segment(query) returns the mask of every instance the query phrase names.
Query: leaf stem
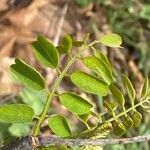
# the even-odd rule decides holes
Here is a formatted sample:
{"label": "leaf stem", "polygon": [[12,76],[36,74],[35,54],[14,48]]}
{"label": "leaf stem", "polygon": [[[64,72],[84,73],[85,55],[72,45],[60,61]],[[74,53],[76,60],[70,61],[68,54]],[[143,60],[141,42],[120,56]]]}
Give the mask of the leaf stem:
{"label": "leaf stem", "polygon": [[46,104],[40,117],[40,118],[37,123],[34,129],[33,134],[34,137],[38,136],[40,128],[40,126],[44,120],[49,108],[50,102],[51,104],[52,99],[54,96],[58,86],[63,78],[70,67],[74,62],[76,59],[76,57],[73,57],[69,63],[67,65],[58,78],[59,79],[56,79],[53,85],[53,87],[51,91],[49,93],[47,99]]}
{"label": "leaf stem", "polygon": [[109,122],[111,122],[122,116],[127,114],[129,112],[133,110],[136,110],[134,109],[140,106],[145,102],[149,100],[149,97],[146,98],[146,99],[137,104],[126,110],[119,114],[114,117],[107,120],[106,119],[107,124]]}

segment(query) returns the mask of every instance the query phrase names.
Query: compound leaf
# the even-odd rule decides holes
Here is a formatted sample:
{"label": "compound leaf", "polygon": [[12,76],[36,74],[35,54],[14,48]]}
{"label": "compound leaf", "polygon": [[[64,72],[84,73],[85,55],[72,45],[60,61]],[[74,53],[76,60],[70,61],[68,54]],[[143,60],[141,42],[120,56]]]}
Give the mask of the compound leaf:
{"label": "compound leaf", "polygon": [[97,79],[97,78],[86,73],[79,71],[75,71],[77,72],[72,73],[70,77],[72,82],[77,86],[83,90],[90,93],[96,94],[102,96],[103,96],[107,95],[108,91],[108,85],[103,81],[99,79]]}
{"label": "compound leaf", "polygon": [[87,56],[89,57],[85,57],[83,60],[83,62],[85,65],[86,66],[93,71],[97,73],[100,77],[104,79],[104,80],[108,85],[112,82],[113,78],[112,72],[111,68],[106,64],[108,63],[103,61],[105,61],[103,58],[103,60],[97,57],[93,56]]}
{"label": "compound leaf", "polygon": [[50,117],[49,116],[48,123],[48,124],[51,130],[57,135],[61,137],[70,137],[72,135],[71,130],[67,121],[63,116],[58,115],[54,115]]}
{"label": "compound leaf", "polygon": [[39,62],[48,67],[52,68],[56,68],[58,64],[59,56],[57,50],[53,44],[48,41],[45,37],[41,36],[40,35],[37,39],[37,41],[35,41],[32,43],[34,54],[35,52],[35,55]]}
{"label": "compound leaf", "polygon": [[100,42],[105,45],[111,47],[122,47],[120,45],[122,44],[122,40],[120,36],[118,34],[110,33],[108,34],[107,34],[103,36],[100,38]]}
{"label": "compound leaf", "polygon": [[59,97],[61,104],[64,106],[70,111],[76,114],[81,115],[86,114],[90,112],[90,108],[94,107],[93,106],[92,104],[85,99],[73,93],[69,92],[64,92],[66,93],[62,93]]}
{"label": "compound leaf", "polygon": [[132,104],[135,99],[135,91],[133,86],[131,82],[127,76],[125,75],[123,75],[123,80],[126,88],[131,102],[132,102]]}
{"label": "compound leaf", "polygon": [[0,120],[1,122],[10,123],[26,123],[32,121],[34,113],[33,109],[27,105],[23,104],[10,104],[6,105],[1,105],[0,108]]}
{"label": "compound leaf", "polygon": [[122,93],[115,85],[111,84],[110,86],[110,90],[113,96],[119,105],[124,106],[125,102],[125,101],[124,97]]}
{"label": "compound leaf", "polygon": [[41,90],[45,88],[45,84],[44,79],[39,72],[21,60],[20,59],[16,59],[15,62],[16,64],[11,65],[10,69],[11,71],[15,76],[15,78],[16,76],[18,80],[19,78],[19,81],[27,86],[28,86],[33,89],[37,90]]}

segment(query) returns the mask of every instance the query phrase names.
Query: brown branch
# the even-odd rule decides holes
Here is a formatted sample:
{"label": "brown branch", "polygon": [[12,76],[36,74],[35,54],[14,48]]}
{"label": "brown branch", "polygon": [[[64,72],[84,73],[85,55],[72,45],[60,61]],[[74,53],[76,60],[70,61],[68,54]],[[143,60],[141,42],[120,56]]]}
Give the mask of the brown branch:
{"label": "brown branch", "polygon": [[82,146],[87,145],[92,145],[94,146],[99,145],[104,146],[110,144],[112,145],[117,144],[124,144],[140,142],[146,141],[150,141],[150,135],[146,135],[142,136],[139,136],[127,138],[115,139],[92,139],[94,140],[90,139],[64,139],[56,137],[42,137],[40,138],[39,136],[39,145],[43,145],[41,146],[48,145],[53,145],[51,144],[56,145],[54,144],[59,145],[66,145],[71,146],[78,145]]}
{"label": "brown branch", "polygon": [[[79,145],[78,146],[92,145],[94,146],[98,145],[103,146],[110,144],[108,145],[122,144],[126,144],[140,142],[150,141],[150,135],[142,135],[144,136],[139,136],[127,138],[115,139],[94,139],[96,140],[88,139],[64,139],[56,137],[49,137],[51,136],[43,137],[38,137],[36,140],[36,146],[40,146],[57,145],[62,145],[75,146]],[[8,149],[15,150],[19,150],[21,148],[22,150],[24,146],[27,150],[27,146],[30,149],[33,145],[33,138],[28,136],[22,139],[18,139],[11,144],[0,148],[0,150],[10,150]],[[30,148],[29,147],[30,145]]]}

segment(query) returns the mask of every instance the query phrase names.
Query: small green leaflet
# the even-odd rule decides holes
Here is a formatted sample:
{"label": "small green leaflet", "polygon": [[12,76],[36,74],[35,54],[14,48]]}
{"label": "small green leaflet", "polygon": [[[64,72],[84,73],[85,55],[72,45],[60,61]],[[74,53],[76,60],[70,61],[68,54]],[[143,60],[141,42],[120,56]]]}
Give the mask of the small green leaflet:
{"label": "small green leaflet", "polygon": [[96,53],[96,57],[97,57],[103,61],[107,66],[111,71],[112,69],[112,67],[106,55],[104,54],[99,50],[97,50]]}
{"label": "small green leaflet", "polygon": [[81,71],[77,71],[73,73],[70,76],[72,82],[77,86],[83,90],[90,93],[95,94],[102,96],[108,95],[107,94],[109,89],[107,84],[103,81],[95,77]]}
{"label": "small green leaflet", "polygon": [[69,126],[68,123],[64,117],[59,115],[54,115],[50,117],[49,116],[48,123],[48,124],[51,130],[57,135],[61,137],[68,137],[72,136],[72,134]]}
{"label": "small green leaflet", "polygon": [[133,123],[132,119],[128,116],[124,116],[124,118],[122,122],[126,130],[128,130],[131,126],[132,128]]}
{"label": "small green leaflet", "polygon": [[23,104],[10,104],[6,105],[1,105],[0,108],[0,120],[1,122],[10,123],[26,123],[32,121],[34,113],[33,109],[27,105]]}
{"label": "small green leaflet", "polygon": [[110,123],[105,122],[103,123],[99,123],[99,125],[98,126],[85,131],[81,132],[79,136],[80,138],[84,138],[88,139],[89,138],[93,139],[102,138],[106,136],[106,135],[110,133],[110,132],[113,128],[112,129],[112,124]]}
{"label": "small green leaflet", "polygon": [[67,92],[63,93],[59,96],[59,97],[61,104],[64,106],[70,111],[76,114],[81,115],[89,113],[91,108],[93,107],[93,105],[85,99],[73,93]]}
{"label": "small green leaflet", "polygon": [[113,80],[113,78],[112,71],[110,67],[108,67],[107,62],[103,62],[105,61],[103,58],[103,60],[97,57],[93,56],[89,56],[84,58],[83,57],[83,62],[85,65],[87,67],[92,70],[92,71],[97,73],[102,79],[103,77],[104,82],[105,81],[109,86]]}
{"label": "small green leaflet", "polygon": [[123,107],[124,107],[125,101],[124,97],[122,93],[115,85],[111,84],[110,86],[110,90],[113,96],[117,102],[117,103]]}
{"label": "small green leaflet", "polygon": [[24,123],[22,124],[13,124],[8,128],[10,129],[8,129],[11,134],[12,135],[17,137],[21,137],[26,136],[28,135],[30,130],[29,123]]}
{"label": "small green leaflet", "polygon": [[110,113],[112,113],[116,110],[117,106],[118,105],[114,102],[109,102],[105,100],[104,103],[104,105]]}
{"label": "small green leaflet", "polygon": [[141,124],[142,116],[138,111],[134,111],[132,115],[132,119],[133,121],[134,127],[137,127]]}
{"label": "small green leaflet", "polygon": [[133,103],[135,99],[135,91],[133,86],[131,82],[127,76],[125,75],[123,75],[123,80],[128,93],[128,95],[133,106],[134,103]]}
{"label": "small green leaflet", "polygon": [[90,116],[90,113],[86,113],[88,114],[78,115],[77,116],[80,120],[86,124]]}
{"label": "small green leaflet", "polygon": [[70,53],[72,46],[72,40],[71,36],[67,34],[68,35],[65,35],[62,39],[61,43],[60,44],[57,48],[57,50],[61,53]]}
{"label": "small green leaflet", "polygon": [[121,136],[126,133],[126,130],[122,123],[120,123],[116,122],[116,127],[114,129],[114,134],[118,136]]}
{"label": "small green leaflet", "polygon": [[41,90],[45,88],[45,83],[44,79],[40,73],[36,70],[21,60],[20,59],[16,59],[15,62],[15,64],[11,65],[10,69],[11,71],[20,82],[31,88],[35,90]]}
{"label": "small green leaflet", "polygon": [[52,68],[56,68],[58,64],[59,56],[57,50],[53,44],[48,41],[45,37],[41,36],[40,35],[37,39],[37,41],[35,41],[32,43],[33,49],[34,52],[36,57],[40,63],[48,67]]}
{"label": "small green leaflet", "polygon": [[84,43],[84,41],[77,41],[73,40],[73,46],[77,47],[81,47]]}
{"label": "small green leaflet", "polygon": [[149,79],[147,78],[149,77],[145,78],[144,82],[141,93],[141,98],[144,98],[148,93],[149,83]]}
{"label": "small green leaflet", "polygon": [[111,33],[109,33],[105,35],[100,38],[100,42],[105,45],[111,47],[121,47],[122,41],[121,37],[117,34]]}

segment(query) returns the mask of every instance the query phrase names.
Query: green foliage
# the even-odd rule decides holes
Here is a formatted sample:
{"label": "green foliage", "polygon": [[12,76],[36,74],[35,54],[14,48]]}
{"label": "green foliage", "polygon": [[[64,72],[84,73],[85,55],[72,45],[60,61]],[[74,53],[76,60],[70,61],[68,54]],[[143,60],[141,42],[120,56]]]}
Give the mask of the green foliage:
{"label": "green foliage", "polygon": [[0,108],[0,120],[1,122],[10,123],[24,123],[31,122],[33,118],[34,112],[32,108],[27,105],[23,104],[10,104],[8,105],[1,105]]}
{"label": "green foliage", "polygon": [[72,44],[73,44],[73,46],[77,47],[81,47],[84,43],[84,41],[78,41],[74,40]]}
{"label": "green foliage", "polygon": [[107,68],[109,68],[111,72],[112,75],[112,67],[106,55],[104,55],[100,50],[98,51],[97,51],[96,55],[102,62],[103,60],[103,63],[107,65]]}
{"label": "green foliage", "polygon": [[121,123],[116,122],[116,127],[114,129],[114,134],[118,136],[120,136],[124,134],[125,134],[126,130],[123,124]]}
{"label": "green foliage", "polygon": [[30,66],[26,64],[26,63],[19,59],[16,59],[15,62],[15,64],[11,65],[10,70],[11,68],[11,71],[19,81],[27,86],[28,86],[33,89],[37,90],[41,90],[45,88],[45,84],[44,79],[37,70],[36,70]]}
{"label": "green foliage", "polygon": [[146,19],[150,21],[150,4],[145,4],[143,7],[142,11],[140,12],[140,16],[141,18]]}
{"label": "green foliage", "polygon": [[[33,42],[34,52],[40,63],[57,70],[58,76],[51,88],[48,92],[46,92],[44,79],[36,70],[17,58],[16,63],[11,66],[11,70],[18,79],[26,85],[34,89],[34,90],[24,89],[21,93],[21,97],[24,103],[29,105],[22,104],[0,105],[0,121],[8,123],[13,123],[9,129],[14,136],[21,136],[24,132],[30,126],[26,126],[27,128],[23,128],[23,124],[32,121],[33,117],[37,120],[34,127],[32,135],[33,137],[37,137],[40,131],[40,128],[45,119],[48,118],[48,122],[47,124],[52,132],[58,136],[62,137],[81,138],[90,138],[95,139],[105,137],[108,135],[112,136],[121,136],[127,133],[130,128],[134,128],[140,125],[142,120],[142,116],[138,108],[141,107],[145,110],[150,110],[150,96],[148,93],[148,78],[145,79],[143,85],[140,99],[138,101],[135,99],[136,93],[131,82],[127,76],[123,75],[122,81],[125,85],[124,87],[127,92],[124,96],[123,92],[115,84],[115,77],[113,73],[113,69],[106,55],[96,49],[93,44],[101,43],[113,47],[119,47],[122,43],[121,37],[118,35],[113,33],[102,36],[98,41],[96,40],[89,44],[86,43],[88,37],[87,35],[83,41],[77,41],[73,39],[69,35],[65,35],[57,48],[45,38],[41,36],[38,37],[37,41]],[[83,91],[89,94],[94,94],[98,96],[107,96],[108,99],[104,101],[105,112],[99,115],[94,108],[93,100],[89,101],[73,92],[67,91],[60,94],[56,94],[61,82],[65,78],[63,77],[69,78],[73,84],[77,86],[79,90]],[[53,111],[49,111],[52,101],[55,96],[59,99],[61,106],[66,108],[66,111],[73,113],[76,118],[84,124],[86,129],[78,133],[76,130],[73,134],[72,132],[66,118],[62,115],[58,115]],[[82,63],[91,71],[87,72],[74,70],[70,73],[70,68],[77,59],[82,60]],[[61,70],[58,65],[61,60],[61,53],[69,57],[67,63]],[[82,52],[90,47],[94,52],[90,56],[81,58]],[[76,45],[79,49],[78,53],[72,55],[72,47]],[[94,118],[96,123],[90,124],[90,117]],[[132,105],[127,105],[129,100],[130,98]],[[42,91],[34,91],[35,89]],[[58,51],[60,55],[58,58]],[[34,114],[33,108],[35,112]]]}
{"label": "green foliage", "polygon": [[142,116],[138,111],[134,111],[132,115],[132,119],[134,124],[134,127],[137,127],[141,124]]}
{"label": "green foliage", "polygon": [[52,68],[56,68],[58,64],[59,57],[58,52],[54,45],[48,41],[45,37],[41,36],[40,35],[37,39],[37,41],[34,41],[32,44],[35,55],[39,62],[48,67]]}
{"label": "green foliage", "polygon": [[135,95],[135,91],[133,86],[131,82],[127,76],[125,75],[123,75],[123,79],[125,86],[126,87],[129,98],[132,104],[133,105],[134,105]]}
{"label": "green foliage", "polygon": [[100,42],[105,45],[111,47],[121,47],[122,41],[121,37],[117,34],[112,33],[108,33],[110,34],[105,35],[100,38]]}
{"label": "green foliage", "polygon": [[124,97],[122,93],[115,85],[111,84],[110,86],[110,90],[114,98],[120,106],[124,107],[125,101]]}
{"label": "green foliage", "polygon": [[20,137],[23,136],[27,136],[29,133],[30,129],[28,124],[12,124],[9,128],[9,132],[10,132],[12,136]]}
{"label": "green foliage", "polygon": [[148,93],[149,83],[149,79],[147,78],[149,77],[145,78],[142,89],[141,94],[141,98],[144,98]]}
{"label": "green foliage", "polygon": [[71,130],[68,124],[68,123],[65,118],[59,115],[54,115],[50,117],[49,116],[48,123],[48,124],[52,131],[57,135],[61,137],[70,137],[72,135]]}
{"label": "green foliage", "polygon": [[87,92],[99,95],[104,96],[108,93],[108,85],[103,81],[95,77],[84,72],[79,71],[75,71],[77,72],[72,73],[70,77],[72,82],[77,86]]}
{"label": "green foliage", "polygon": [[57,50],[58,50],[60,54],[63,53],[70,53],[72,46],[72,39],[70,35],[67,35],[63,37],[61,42],[59,46],[57,46]]}
{"label": "green foliage", "polygon": [[125,128],[127,130],[133,126],[133,120],[128,116],[124,116],[123,123],[123,125]]}
{"label": "green foliage", "polygon": [[[93,107],[93,105],[85,99],[75,94],[67,92],[64,93],[59,96],[59,97],[61,104],[64,106],[70,111],[76,114],[81,115],[89,113],[91,108]],[[79,108],[81,109],[78,109]]]}
{"label": "green foliage", "polygon": [[39,115],[40,115],[43,109],[45,104],[45,100],[47,96],[47,92],[45,90],[39,91],[32,90],[28,88],[24,88],[21,92],[20,94],[22,101],[26,104],[31,106],[29,107],[32,107],[34,111],[34,114],[38,116]]}
{"label": "green foliage", "polygon": [[110,65],[108,64],[108,60],[107,62],[105,58],[104,60],[101,56],[101,58],[93,56],[88,56],[90,57],[87,57],[83,59],[83,63],[90,69],[94,72],[98,74],[109,86],[112,81],[113,79],[112,71]]}

